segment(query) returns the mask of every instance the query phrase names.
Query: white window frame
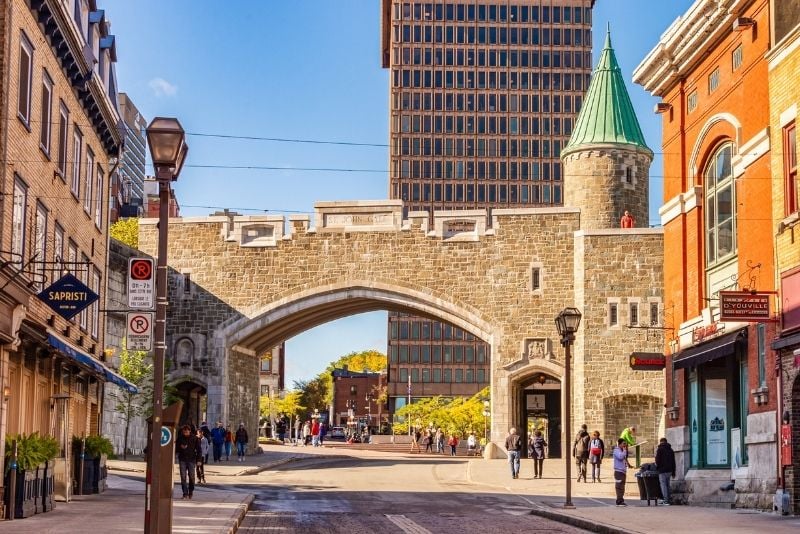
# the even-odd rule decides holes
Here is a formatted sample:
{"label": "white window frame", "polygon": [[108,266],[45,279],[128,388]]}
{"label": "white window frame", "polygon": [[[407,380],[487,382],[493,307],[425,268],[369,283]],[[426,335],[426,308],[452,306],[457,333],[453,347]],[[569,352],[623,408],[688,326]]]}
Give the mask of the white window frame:
{"label": "white window frame", "polygon": [[104,174],[102,168],[98,165],[96,172],[95,202],[95,211],[94,216],[95,224],[98,229],[102,229],[103,225],[102,214],[102,209],[103,199],[105,196],[103,187],[104,185]]}
{"label": "white window frame", "polygon": [[641,311],[640,300],[635,298],[629,298],[627,304],[627,322],[628,326],[632,327],[636,327],[641,325]]}
{"label": "white window frame", "polygon": [[[733,158],[736,153],[735,146],[731,141],[725,141],[716,147],[709,158],[703,170],[703,179],[705,203],[704,208],[706,212],[704,216],[705,248],[705,261],[707,269],[723,264],[737,255],[737,228],[736,191],[733,167]],[[723,225],[719,223],[718,209],[718,200],[721,192],[730,189],[731,216],[729,220],[731,233],[730,242],[730,249],[724,255],[720,255],[719,239],[720,231]],[[729,173],[721,180],[715,182],[713,187],[709,187],[709,173],[717,174],[718,155],[727,148],[730,152],[728,164]],[[714,258],[711,259],[712,243],[709,237],[713,231]],[[709,220],[713,215],[714,221]]]}
{"label": "white window frame", "polygon": [[45,271],[47,256],[48,210],[41,202],[37,202],[36,209],[35,229],[34,240],[34,269],[40,278],[36,280],[36,286],[39,290],[43,289],[43,283],[45,279]]}
{"label": "white window frame", "polygon": [[95,157],[93,152],[87,145],[86,152],[86,160],[84,180],[84,193],[83,206],[85,213],[90,214],[92,207],[92,199],[94,183],[94,165]]}
{"label": "white window frame", "polygon": [[739,44],[732,52],[732,71],[736,71],[739,67],[740,68],[743,62],[743,45]]}
{"label": "white window frame", "polygon": [[[20,39],[18,73],[18,91],[17,114],[20,120],[29,128],[31,116],[33,57],[34,51],[33,45],[27,37],[24,32],[20,32]],[[23,67],[27,68],[27,72],[23,72]]]}
{"label": "white window frame", "polygon": [[606,308],[606,327],[611,328],[617,329],[621,327],[619,316],[620,298],[608,298]]}
{"label": "white window frame", "polygon": [[708,76],[708,93],[711,94],[718,89],[720,82],[720,68],[716,67]]}
{"label": "white window frame", "polygon": [[529,288],[530,292],[535,295],[543,295],[544,289],[544,280],[545,270],[541,262],[531,262],[529,266],[529,276],[530,274]]}
{"label": "white window frame", "polygon": [[60,117],[59,130],[59,145],[57,159],[57,167],[63,181],[66,182],[67,165],[68,155],[69,121],[69,110],[62,101],[60,101],[59,112]]}
{"label": "white window frame", "polygon": [[51,276],[52,282],[60,278],[61,270],[63,270],[64,255],[64,247],[65,233],[63,227],[56,221],[54,225],[53,266]]}
{"label": "white window frame", "polygon": [[[91,304],[91,335],[95,340],[99,338],[99,326],[100,322],[99,305],[99,300]],[[100,294],[101,274],[99,270],[95,268],[92,273],[92,281],[91,288],[95,293]]]}
{"label": "white window frame", "polygon": [[691,113],[697,108],[698,104],[698,93],[696,89],[687,95],[687,113]]}
{"label": "white window frame", "polygon": [[[649,297],[648,300],[649,326],[654,327],[660,327],[663,323],[662,319],[663,313],[663,304],[660,298],[656,297]],[[655,315],[652,313],[655,309]]]}
{"label": "white window frame", "polygon": [[40,128],[40,146],[45,153],[50,157],[52,130],[52,111],[53,89],[53,83],[47,72],[43,69],[42,76],[41,121]]}
{"label": "white window frame", "polygon": [[72,155],[73,159],[72,164],[71,189],[72,194],[77,198],[79,198],[80,190],[80,175],[82,151],[82,134],[77,126],[73,126],[73,148]]}
{"label": "white window frame", "polygon": [[18,175],[15,175],[13,196],[12,215],[11,241],[12,263],[21,269],[25,252],[25,248],[27,225],[27,203],[28,187]]}

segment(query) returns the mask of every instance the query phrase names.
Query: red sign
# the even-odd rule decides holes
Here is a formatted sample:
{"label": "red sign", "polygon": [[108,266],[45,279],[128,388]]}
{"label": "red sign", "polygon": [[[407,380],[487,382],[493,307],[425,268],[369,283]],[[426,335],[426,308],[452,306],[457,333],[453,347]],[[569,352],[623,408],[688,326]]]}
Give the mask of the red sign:
{"label": "red sign", "polygon": [[770,299],[771,295],[767,293],[763,293],[740,291],[720,291],[720,321],[727,321],[763,322],[771,320],[770,311]]}
{"label": "red sign", "polygon": [[791,424],[781,424],[781,431],[780,445],[781,449],[781,462],[783,466],[792,466],[792,449],[791,428]]}
{"label": "red sign", "polygon": [[712,337],[719,333],[725,332],[725,324],[713,323],[712,324],[695,328],[692,332],[692,342],[695,344]]}
{"label": "red sign", "polygon": [[130,260],[130,277],[134,280],[150,280],[152,277],[153,263],[151,259],[135,259]]}
{"label": "red sign", "polygon": [[630,356],[629,361],[631,369],[636,370],[663,370],[665,367],[665,356],[659,353],[633,352]]}

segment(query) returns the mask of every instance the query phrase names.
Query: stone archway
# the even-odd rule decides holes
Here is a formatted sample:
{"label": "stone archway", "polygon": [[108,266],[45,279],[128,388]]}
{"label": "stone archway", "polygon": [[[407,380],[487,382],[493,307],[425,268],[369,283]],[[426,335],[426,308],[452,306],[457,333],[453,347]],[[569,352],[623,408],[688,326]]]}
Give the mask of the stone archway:
{"label": "stone archway", "polygon": [[167,374],[167,383],[170,387],[172,391],[183,403],[181,414],[179,418],[179,424],[193,424],[199,428],[200,424],[204,421],[207,414],[207,401],[208,387],[204,376],[196,371],[189,369],[181,369]]}
{"label": "stone archway", "polygon": [[603,412],[602,431],[606,444],[615,444],[617,439],[624,428],[632,426],[636,427],[637,442],[647,441],[646,445],[642,447],[641,454],[653,458],[663,424],[663,399],[646,393],[629,393],[612,395],[602,399]]}
{"label": "stone archway", "polygon": [[565,438],[563,424],[563,393],[562,389],[563,369],[556,363],[543,360],[525,367],[511,377],[512,403],[512,410],[515,426],[519,428],[527,443],[532,431],[541,430],[547,442],[549,458],[562,457]]}

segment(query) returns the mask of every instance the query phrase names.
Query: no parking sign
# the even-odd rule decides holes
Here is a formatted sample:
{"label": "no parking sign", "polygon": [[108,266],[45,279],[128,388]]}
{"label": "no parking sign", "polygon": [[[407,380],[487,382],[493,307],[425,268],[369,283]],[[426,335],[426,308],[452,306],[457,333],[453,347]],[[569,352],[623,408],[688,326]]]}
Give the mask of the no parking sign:
{"label": "no parking sign", "polygon": [[152,350],[152,332],[153,314],[149,312],[129,312],[127,315],[127,346],[128,350],[143,351],[148,351]]}

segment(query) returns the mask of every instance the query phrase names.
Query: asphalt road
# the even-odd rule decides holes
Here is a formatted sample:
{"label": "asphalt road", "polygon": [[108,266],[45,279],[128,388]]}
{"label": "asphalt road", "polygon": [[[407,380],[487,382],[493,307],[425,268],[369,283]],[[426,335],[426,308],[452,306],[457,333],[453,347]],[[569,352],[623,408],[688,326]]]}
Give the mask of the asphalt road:
{"label": "asphalt road", "polygon": [[238,532],[252,534],[268,531],[314,533],[397,533],[422,534],[445,532],[469,533],[503,532],[534,532],[577,533],[585,531],[530,515],[531,504],[525,497],[478,487],[467,482],[464,461],[435,458],[360,458],[338,457],[303,460],[249,478],[248,483],[240,483],[235,488],[254,493],[257,497]]}

